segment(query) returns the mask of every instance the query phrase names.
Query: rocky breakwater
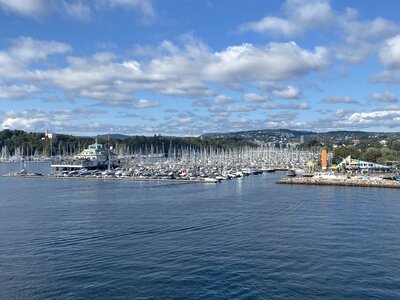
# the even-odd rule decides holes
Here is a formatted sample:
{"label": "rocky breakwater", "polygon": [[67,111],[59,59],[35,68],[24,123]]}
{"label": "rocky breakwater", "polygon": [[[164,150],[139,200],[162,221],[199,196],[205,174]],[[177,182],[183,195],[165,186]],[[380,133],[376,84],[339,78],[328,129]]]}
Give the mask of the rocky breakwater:
{"label": "rocky breakwater", "polygon": [[309,178],[304,177],[294,178],[284,178],[277,183],[284,184],[291,184],[314,185],[322,185],[341,186],[364,187],[394,188],[400,188],[400,182],[392,180],[386,180],[376,177],[367,177],[369,176],[361,177],[351,177],[339,176],[341,177],[333,178],[313,177]]}

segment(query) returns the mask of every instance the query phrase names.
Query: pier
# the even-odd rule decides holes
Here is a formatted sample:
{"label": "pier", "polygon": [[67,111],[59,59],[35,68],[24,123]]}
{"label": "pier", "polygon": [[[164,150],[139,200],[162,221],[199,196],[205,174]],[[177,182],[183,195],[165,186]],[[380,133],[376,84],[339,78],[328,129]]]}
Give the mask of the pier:
{"label": "pier", "polygon": [[311,185],[320,185],[339,186],[362,187],[392,188],[400,188],[400,182],[393,180],[386,180],[379,177],[358,176],[354,177],[339,176],[336,178],[326,178],[310,177],[288,178],[283,178],[277,183],[282,184],[288,184]]}

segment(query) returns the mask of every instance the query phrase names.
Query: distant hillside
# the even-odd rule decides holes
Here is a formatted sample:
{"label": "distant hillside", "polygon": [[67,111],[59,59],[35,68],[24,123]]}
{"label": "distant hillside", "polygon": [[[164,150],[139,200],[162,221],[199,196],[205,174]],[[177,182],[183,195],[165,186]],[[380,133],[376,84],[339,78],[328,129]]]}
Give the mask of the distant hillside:
{"label": "distant hillside", "polygon": [[122,140],[130,137],[131,136],[120,134],[105,134],[101,135],[98,135],[93,138],[102,139],[107,139],[109,138]]}
{"label": "distant hillside", "polygon": [[237,132],[217,133],[211,133],[202,135],[201,137],[206,138],[225,138],[248,139],[253,140],[256,139],[262,139],[274,137],[283,137],[300,138],[301,135],[313,135],[318,133],[307,131],[301,131],[286,129],[264,129],[260,130],[242,131]]}
{"label": "distant hillside", "polygon": [[304,131],[284,129],[264,129],[260,130],[256,130],[235,132],[219,133],[211,133],[202,135],[201,138],[228,138],[238,140],[259,140],[271,142],[280,142],[295,141],[299,140],[302,135],[306,137],[308,140],[312,139],[329,144],[332,144],[346,140],[359,140],[370,139],[383,140],[393,138],[400,138],[400,133],[396,132],[374,132],[352,131],[337,131],[321,132],[321,133],[310,131]]}

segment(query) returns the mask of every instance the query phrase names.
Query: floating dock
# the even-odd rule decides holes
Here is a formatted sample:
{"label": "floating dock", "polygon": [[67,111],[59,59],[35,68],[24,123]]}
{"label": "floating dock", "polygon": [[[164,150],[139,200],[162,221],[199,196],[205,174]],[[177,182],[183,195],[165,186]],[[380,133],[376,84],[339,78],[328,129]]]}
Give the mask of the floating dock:
{"label": "floating dock", "polygon": [[312,185],[321,185],[340,186],[363,187],[393,188],[400,188],[400,182],[393,180],[387,180],[379,178],[367,177],[343,178],[326,178],[304,177],[297,178],[286,178],[282,179],[277,183],[282,184],[289,184]]}

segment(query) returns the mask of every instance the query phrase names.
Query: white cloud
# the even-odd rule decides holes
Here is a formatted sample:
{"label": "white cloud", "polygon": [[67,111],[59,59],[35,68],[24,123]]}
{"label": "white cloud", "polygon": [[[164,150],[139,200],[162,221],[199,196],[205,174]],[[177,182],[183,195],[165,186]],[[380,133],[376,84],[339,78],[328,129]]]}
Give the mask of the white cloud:
{"label": "white cloud", "polygon": [[215,97],[213,102],[216,104],[225,104],[234,102],[234,100],[229,97],[228,97],[224,95],[219,95]]}
{"label": "white cloud", "polygon": [[298,116],[298,112],[286,111],[287,112],[282,112],[270,114],[268,115],[267,120],[269,122],[276,122],[282,124],[284,124],[283,127],[287,127],[287,123],[288,124],[292,121]]}
{"label": "white cloud", "polygon": [[158,107],[160,106],[160,103],[157,101],[152,101],[144,99],[139,99],[141,100],[136,101],[133,105],[134,108],[138,109],[142,109]]}
{"label": "white cloud", "polygon": [[60,54],[64,54],[70,52],[71,48],[69,44],[54,41],[50,41],[36,40],[29,37],[22,37],[13,40],[13,47],[9,48],[7,52],[9,56],[16,60],[17,62],[28,63],[32,61],[43,60],[47,59],[49,55]]}
{"label": "white cloud", "polygon": [[80,1],[74,2],[75,3],[70,3],[66,1],[62,1],[61,6],[62,11],[68,16],[74,19],[83,21],[87,21],[91,20],[92,16],[92,9],[87,5],[86,5]]}
{"label": "white cloud", "polygon": [[330,30],[329,34],[335,38],[339,36],[339,41],[334,43],[329,47],[336,53],[336,57],[351,63],[359,63],[367,57],[378,50],[383,40],[399,32],[400,28],[397,24],[393,22],[380,17],[366,21],[362,21],[358,19],[358,11],[348,7],[345,12],[335,11],[332,7],[329,0],[287,0],[282,7],[283,17],[267,16],[258,21],[245,23],[239,27],[240,32],[250,31],[280,35],[291,38],[299,36],[310,30]]}
{"label": "white cloud", "polygon": [[[329,63],[329,55],[325,48],[317,47],[312,51],[304,50],[294,43],[271,43],[263,47],[259,47],[249,44],[229,47],[219,52],[212,51],[205,44],[190,37],[186,37],[184,47],[178,47],[169,42],[163,42],[161,47],[165,49],[165,45],[169,43],[168,52],[160,52],[154,57],[141,61],[132,59],[128,60],[118,59],[115,54],[108,52],[96,53],[88,57],[70,56],[66,57],[67,66],[48,68],[47,61],[51,55],[66,54],[72,50],[68,44],[52,41],[35,40],[28,37],[23,37],[13,41],[13,46],[0,53],[0,79],[7,80],[23,80],[35,82],[35,84],[59,88],[71,97],[82,96],[99,99],[108,97],[113,98],[127,98],[133,92],[141,90],[150,90],[165,95],[185,97],[207,97],[216,96],[215,103],[229,100],[218,97],[217,93],[210,87],[210,83],[238,89],[247,84],[285,80],[296,78],[312,72],[317,72],[327,67]],[[39,62],[33,68],[32,62]]]}
{"label": "white cloud", "polygon": [[[30,131],[42,131],[46,128],[53,130],[53,131],[64,132],[71,130],[70,132],[77,132],[76,128],[80,127],[80,122],[75,120],[81,120],[85,122],[92,116],[104,113],[104,112],[96,109],[80,108],[81,109],[65,110],[59,110],[47,112],[39,109],[34,109],[19,111],[14,111],[0,112],[0,130],[8,128],[13,129],[18,129]],[[90,130],[90,125],[87,123],[86,132]],[[80,132],[85,133],[84,127],[83,125]]]}
{"label": "white cloud", "polygon": [[288,37],[294,37],[303,34],[305,30],[315,28],[326,27],[332,23],[334,19],[334,14],[328,0],[287,0],[283,6],[284,12],[287,18],[281,18],[273,16],[267,16],[259,21],[246,23],[240,26],[240,31],[254,31],[260,33],[269,33],[281,35]]}
{"label": "white cloud", "polygon": [[290,85],[286,87],[287,88],[273,90],[273,95],[278,98],[289,99],[297,99],[302,98],[302,91],[298,88]]}
{"label": "white cloud", "polygon": [[268,96],[266,95],[259,94],[255,93],[247,93],[242,96],[244,97],[242,97],[245,102],[264,102],[268,100]]}
{"label": "white cloud", "polygon": [[141,10],[147,17],[152,17],[155,15],[155,11],[153,6],[150,0],[108,0],[108,4],[112,7],[119,6],[127,8],[133,8]]}
{"label": "white cloud", "polygon": [[374,83],[385,83],[396,84],[400,83],[400,72],[397,72],[393,70],[389,71],[390,70],[386,70],[382,71],[372,75],[371,77],[371,81]]}
{"label": "white cloud", "polygon": [[399,30],[399,26],[396,24],[380,17],[370,21],[346,20],[342,21],[343,30],[347,33],[346,39],[349,44],[356,44],[362,41],[379,41],[388,36],[391,35]]}
{"label": "white cloud", "polygon": [[91,19],[94,11],[98,9],[107,9],[121,7],[128,9],[134,9],[140,11],[145,18],[148,19],[152,18],[156,15],[155,10],[150,0],[101,0],[95,1],[73,0],[63,0],[59,1],[45,0],[0,0],[0,8],[8,13],[10,12],[37,19],[41,18],[47,14],[52,14],[56,13],[67,16],[73,19],[83,21],[87,21]]}
{"label": "white cloud", "polygon": [[33,85],[30,85],[24,84],[22,85],[18,85],[0,86],[0,99],[12,100],[26,98],[30,96],[35,93],[39,92],[40,90],[39,88]]}
{"label": "white cloud", "polygon": [[383,65],[390,70],[399,71],[400,71],[400,35],[391,38],[386,41],[385,44],[381,50],[379,54],[380,59]]}
{"label": "white cloud", "polygon": [[384,110],[382,111],[365,112],[359,113],[353,113],[348,119],[346,123],[350,125],[361,127],[376,126],[393,128],[394,127],[400,126],[400,110],[388,110],[386,111]]}
{"label": "white cloud", "polygon": [[243,44],[239,46],[228,47],[226,50],[210,55],[209,60],[204,69],[204,73],[205,79],[221,82],[260,81],[277,81],[291,79],[308,73],[312,71],[318,71],[323,69],[329,65],[329,57],[327,49],[320,47],[316,47],[313,52],[301,49],[296,43],[293,42],[289,43],[271,43],[264,47],[256,47],[250,44]]}
{"label": "white cloud", "polygon": [[29,1],[23,0],[0,0],[0,7],[7,12],[12,12],[31,17],[37,18],[45,14],[48,10],[48,4],[46,0],[27,0]]}
{"label": "white cloud", "polygon": [[300,27],[296,26],[293,22],[280,18],[271,16],[267,16],[260,20],[260,21],[243,24],[240,28],[240,31],[254,31],[260,33],[264,33],[269,32],[285,36],[292,37],[299,35],[302,31]]}
{"label": "white cloud", "polygon": [[340,46],[334,47],[337,53],[337,57],[352,63],[359,63],[371,54],[377,51],[384,40],[397,32],[399,32],[400,28],[397,24],[382,18],[377,18],[371,21],[362,21],[349,19],[342,17],[338,19],[338,26],[342,29],[345,39],[345,43]]}
{"label": "white cloud", "polygon": [[394,103],[398,101],[398,99],[394,94],[387,92],[382,93],[374,92],[376,93],[372,93],[368,98],[370,100],[375,102],[379,102]]}

